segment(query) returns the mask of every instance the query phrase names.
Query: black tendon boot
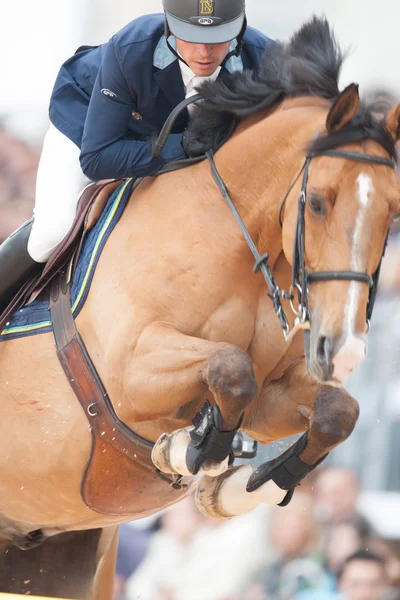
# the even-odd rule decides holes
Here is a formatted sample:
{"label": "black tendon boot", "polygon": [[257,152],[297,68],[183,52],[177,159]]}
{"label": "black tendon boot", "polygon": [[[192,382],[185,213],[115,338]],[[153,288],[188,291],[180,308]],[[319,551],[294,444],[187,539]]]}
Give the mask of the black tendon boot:
{"label": "black tendon boot", "polygon": [[28,241],[32,226],[32,221],[28,221],[6,239],[0,246],[0,317],[23,285],[33,278],[43,267],[44,265],[33,260],[28,253],[27,248]]}
{"label": "black tendon boot", "polygon": [[312,465],[305,464],[300,457],[307,445],[308,437],[308,431],[293,445],[281,455],[270,461],[261,465],[250,477],[247,486],[247,492],[252,492],[271,479],[279,487],[288,492],[282,502],[279,506],[286,506],[292,499],[295,487],[297,487],[305,476],[315,469],[326,458],[328,454],[322,457],[316,464]]}

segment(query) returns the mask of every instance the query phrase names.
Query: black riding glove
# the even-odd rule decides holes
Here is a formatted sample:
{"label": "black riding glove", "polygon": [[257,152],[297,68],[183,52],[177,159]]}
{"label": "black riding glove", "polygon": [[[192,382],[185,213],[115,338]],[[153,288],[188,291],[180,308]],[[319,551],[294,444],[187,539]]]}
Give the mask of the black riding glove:
{"label": "black riding glove", "polygon": [[215,152],[230,138],[233,133],[237,123],[237,119],[228,113],[217,113],[211,117],[206,111],[202,111],[201,115],[189,123],[188,127],[183,135],[182,145],[185,152],[189,157],[198,157],[204,155],[207,151],[211,149]]}
{"label": "black riding glove", "polygon": [[201,156],[205,154],[212,147],[212,143],[211,136],[208,136],[206,132],[202,137],[202,139],[199,139],[197,132],[192,129],[190,125],[184,132],[182,140],[182,146],[184,150],[188,157],[193,158]]}

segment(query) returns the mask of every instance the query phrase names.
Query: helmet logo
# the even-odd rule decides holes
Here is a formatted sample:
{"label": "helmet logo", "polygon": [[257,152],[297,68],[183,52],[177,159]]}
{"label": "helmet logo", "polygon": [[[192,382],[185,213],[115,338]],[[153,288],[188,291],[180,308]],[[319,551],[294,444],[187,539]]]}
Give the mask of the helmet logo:
{"label": "helmet logo", "polygon": [[198,19],[198,23],[202,25],[212,25],[214,22],[215,21],[211,18],[205,18],[203,17]]}
{"label": "helmet logo", "polygon": [[202,15],[213,15],[214,11],[214,0],[200,0],[200,10],[199,14]]}

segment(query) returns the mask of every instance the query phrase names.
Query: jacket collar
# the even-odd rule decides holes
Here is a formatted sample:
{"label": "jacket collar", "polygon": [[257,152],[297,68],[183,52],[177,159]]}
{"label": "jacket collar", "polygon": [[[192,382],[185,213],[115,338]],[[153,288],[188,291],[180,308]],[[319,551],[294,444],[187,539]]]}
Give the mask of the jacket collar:
{"label": "jacket collar", "polygon": [[157,82],[159,86],[170,101],[174,107],[184,100],[186,95],[181,73],[177,59],[168,64],[161,70],[156,71],[154,74],[154,78]]}

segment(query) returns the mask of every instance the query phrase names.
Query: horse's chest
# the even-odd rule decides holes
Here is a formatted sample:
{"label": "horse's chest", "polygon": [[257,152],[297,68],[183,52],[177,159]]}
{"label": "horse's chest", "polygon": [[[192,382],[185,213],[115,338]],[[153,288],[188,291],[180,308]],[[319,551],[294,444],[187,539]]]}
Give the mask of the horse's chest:
{"label": "horse's chest", "polygon": [[[257,379],[261,381],[273,374],[279,365],[283,365],[288,366],[303,356],[303,348],[301,336],[289,343],[285,340],[281,326],[271,301],[266,294],[262,294],[259,300],[255,321],[254,334],[248,351],[252,359]],[[284,307],[286,313],[291,317],[286,305]]]}
{"label": "horse's chest", "polygon": [[255,312],[250,303],[238,297],[233,297],[228,300],[211,314],[202,327],[199,333],[199,337],[212,341],[230,343],[244,350],[248,349],[254,334],[255,324]]}

